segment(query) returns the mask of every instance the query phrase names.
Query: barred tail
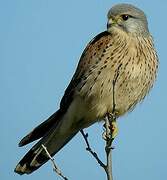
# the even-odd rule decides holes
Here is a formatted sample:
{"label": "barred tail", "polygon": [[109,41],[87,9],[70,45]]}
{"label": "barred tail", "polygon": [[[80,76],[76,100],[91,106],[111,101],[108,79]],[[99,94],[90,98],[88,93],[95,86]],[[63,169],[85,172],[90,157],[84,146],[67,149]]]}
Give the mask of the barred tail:
{"label": "barred tail", "polygon": [[50,155],[52,156],[58,152],[61,148],[73,138],[79,130],[72,130],[71,127],[72,120],[68,119],[67,118],[67,117],[58,113],[53,114],[50,119],[46,121],[36,128],[28,135],[24,138],[23,138],[19,144],[21,146],[26,144],[42,136],[44,134],[39,130],[41,129],[45,130],[44,126],[45,128],[46,126],[47,131],[40,141],[35,144],[21,160],[17,165],[14,171],[19,174],[21,175],[25,174],[29,174],[31,173],[40,167],[49,160],[49,159],[45,151],[42,146],[43,145],[46,147]]}

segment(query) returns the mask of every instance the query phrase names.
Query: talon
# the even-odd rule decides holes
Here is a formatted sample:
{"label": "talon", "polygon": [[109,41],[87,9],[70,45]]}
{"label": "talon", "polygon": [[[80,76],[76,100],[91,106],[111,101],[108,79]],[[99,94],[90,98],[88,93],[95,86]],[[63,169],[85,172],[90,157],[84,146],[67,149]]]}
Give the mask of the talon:
{"label": "talon", "polygon": [[103,134],[102,132],[102,137],[104,140],[108,140],[106,139],[109,138],[115,139],[116,135],[117,137],[118,131],[118,127],[116,121],[112,121],[110,126],[109,127],[111,131],[111,135],[110,133],[109,137],[107,137],[106,128],[104,123],[103,127],[105,128]]}
{"label": "talon", "polygon": [[[111,134],[109,135],[107,135],[106,130],[105,124],[103,125],[104,129],[104,132],[102,133],[102,137],[105,141],[109,138],[110,140],[112,138]],[[109,129],[112,127],[108,126]]]}

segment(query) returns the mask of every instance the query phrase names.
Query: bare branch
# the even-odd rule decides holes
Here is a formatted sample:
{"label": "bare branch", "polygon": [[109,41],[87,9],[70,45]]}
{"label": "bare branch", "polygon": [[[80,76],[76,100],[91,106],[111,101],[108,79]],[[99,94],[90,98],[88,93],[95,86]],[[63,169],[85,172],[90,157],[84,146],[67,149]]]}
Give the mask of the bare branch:
{"label": "bare branch", "polygon": [[105,148],[107,161],[106,169],[104,170],[106,170],[107,178],[109,180],[113,180],[112,169],[112,143],[114,139],[114,130],[113,123],[116,122],[116,112],[117,114],[116,109],[115,92],[115,87],[118,77],[119,77],[120,69],[122,65],[121,63],[118,67],[114,77],[112,85],[113,85],[113,102],[112,113],[108,114],[106,114],[105,120],[106,136],[106,144]]}
{"label": "bare branch", "polygon": [[112,83],[113,87],[113,92],[112,90],[113,94],[113,104],[112,113],[112,117],[113,119],[111,120],[116,120],[115,112],[116,113],[115,111],[116,109],[115,93],[115,86],[119,76],[121,66],[123,65],[121,63],[118,67],[116,72]]}
{"label": "bare branch", "polygon": [[83,130],[80,131],[83,136],[87,146],[86,150],[91,153],[98,163],[105,171],[107,175],[107,180],[113,180],[112,169],[112,143],[114,139],[115,135],[114,128],[114,123],[116,123],[117,115],[116,109],[115,92],[115,86],[119,76],[121,66],[123,65],[121,63],[118,67],[114,77],[112,85],[113,89],[113,103],[112,112],[106,114],[104,128],[105,126],[105,138],[104,138],[106,142],[105,148],[106,156],[106,165],[100,160],[97,154],[97,153],[92,150],[88,141],[88,136],[87,132],[86,135]]}
{"label": "bare branch", "polygon": [[112,128],[110,124],[111,118],[110,120],[109,116],[106,116],[105,120],[106,136],[106,140],[105,138],[106,144],[105,148],[106,154],[106,159],[107,163],[106,166],[105,171],[107,175],[107,179],[109,180],[113,180],[112,171],[112,148],[113,150],[112,145],[112,143],[114,139],[112,136]]}
{"label": "bare branch", "polygon": [[96,152],[94,152],[90,146],[88,139],[88,133],[86,133],[85,135],[84,130],[80,130],[80,131],[83,136],[87,146],[86,149],[86,150],[92,154],[92,155],[96,160],[101,167],[105,169],[106,168],[105,164],[101,161]]}
{"label": "bare branch", "polygon": [[54,160],[51,156],[46,147],[42,144],[42,147],[46,153],[46,154],[51,161],[53,166],[53,170],[61,177],[65,180],[68,180],[68,178],[63,175],[60,169],[59,169],[54,161]]}

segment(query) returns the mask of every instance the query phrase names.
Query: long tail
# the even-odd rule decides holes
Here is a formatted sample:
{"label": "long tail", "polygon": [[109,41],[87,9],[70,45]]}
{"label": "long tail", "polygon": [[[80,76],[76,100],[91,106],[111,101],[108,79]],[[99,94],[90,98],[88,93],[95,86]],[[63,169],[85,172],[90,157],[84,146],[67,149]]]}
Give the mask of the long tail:
{"label": "long tail", "polygon": [[17,165],[14,171],[20,175],[25,174],[29,174],[36,170],[37,169],[49,160],[49,159],[45,151],[42,146],[43,145],[46,147],[51,156],[52,156],[58,152],[63,146],[71,140],[73,136],[75,136],[79,129],[72,129],[70,119],[64,115],[59,111],[55,112],[50,118],[37,127],[20,141],[19,146],[22,146],[42,137],[42,139],[33,146]]}

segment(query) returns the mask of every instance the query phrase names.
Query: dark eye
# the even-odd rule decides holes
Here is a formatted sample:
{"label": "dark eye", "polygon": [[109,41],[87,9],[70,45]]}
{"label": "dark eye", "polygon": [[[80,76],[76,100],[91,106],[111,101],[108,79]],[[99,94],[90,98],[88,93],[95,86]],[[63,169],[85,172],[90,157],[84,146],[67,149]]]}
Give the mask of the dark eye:
{"label": "dark eye", "polygon": [[128,20],[130,16],[125,14],[121,15],[121,16],[124,21],[127,21]]}

